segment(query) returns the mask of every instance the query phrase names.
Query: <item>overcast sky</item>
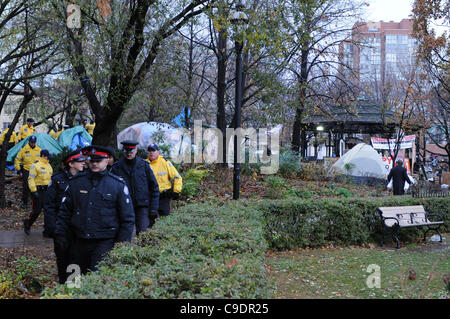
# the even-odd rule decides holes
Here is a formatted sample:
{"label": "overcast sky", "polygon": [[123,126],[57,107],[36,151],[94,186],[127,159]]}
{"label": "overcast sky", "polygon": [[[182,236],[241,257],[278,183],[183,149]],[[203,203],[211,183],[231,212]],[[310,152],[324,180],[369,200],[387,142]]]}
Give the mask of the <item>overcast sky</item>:
{"label": "overcast sky", "polygon": [[377,22],[382,20],[386,22],[386,21],[390,21],[399,22],[403,19],[408,18],[411,13],[412,5],[414,0],[370,0],[366,1],[371,5],[368,8],[368,16],[367,20]]}

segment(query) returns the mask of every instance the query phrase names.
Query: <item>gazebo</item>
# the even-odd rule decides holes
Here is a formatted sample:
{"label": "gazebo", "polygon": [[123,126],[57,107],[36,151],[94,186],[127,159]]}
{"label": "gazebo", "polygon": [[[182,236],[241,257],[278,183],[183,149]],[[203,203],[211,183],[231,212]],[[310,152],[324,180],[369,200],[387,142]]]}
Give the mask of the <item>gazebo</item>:
{"label": "gazebo", "polygon": [[[303,126],[306,133],[311,133],[323,132],[328,134],[328,140],[326,144],[327,150],[327,156],[339,156],[340,140],[344,138],[344,134],[365,134],[374,135],[379,134],[385,136],[392,136],[395,132],[395,124],[393,120],[393,111],[389,110],[384,110],[381,106],[374,103],[370,103],[359,101],[356,105],[348,106],[337,105],[330,107],[327,113],[316,113],[305,119]],[[362,141],[352,137],[347,137],[346,142],[348,146],[353,146]],[[306,145],[306,140],[304,140],[302,145]],[[307,134],[303,134],[305,139]]]}

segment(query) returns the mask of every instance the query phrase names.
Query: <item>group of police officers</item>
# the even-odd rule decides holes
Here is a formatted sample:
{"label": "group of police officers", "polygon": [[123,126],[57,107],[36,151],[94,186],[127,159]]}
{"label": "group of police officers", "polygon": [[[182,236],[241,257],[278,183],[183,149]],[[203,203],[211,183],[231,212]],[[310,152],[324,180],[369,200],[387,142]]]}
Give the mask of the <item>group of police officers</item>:
{"label": "group of police officers", "polygon": [[80,268],[82,274],[95,270],[98,263],[117,242],[130,241],[136,226],[136,236],[153,226],[158,217],[170,215],[170,200],[178,198],[182,188],[182,178],[171,162],[160,155],[159,148],[155,143],[148,146],[148,158],[145,160],[137,156],[137,141],[127,140],[121,142],[124,155],[123,159],[113,163],[114,149],[104,146],[92,145],[70,153],[63,160],[64,170],[54,175],[49,160],[51,156],[47,150],[41,150],[37,145],[36,135],[31,137],[15,158],[15,168],[23,180],[23,195],[22,199],[25,204],[30,191],[32,199],[32,212],[24,221],[24,232],[29,235],[32,224],[44,210],[44,229],[43,236],[53,238],[59,279],[59,283],[65,283],[68,275],[66,266],[76,263]]}

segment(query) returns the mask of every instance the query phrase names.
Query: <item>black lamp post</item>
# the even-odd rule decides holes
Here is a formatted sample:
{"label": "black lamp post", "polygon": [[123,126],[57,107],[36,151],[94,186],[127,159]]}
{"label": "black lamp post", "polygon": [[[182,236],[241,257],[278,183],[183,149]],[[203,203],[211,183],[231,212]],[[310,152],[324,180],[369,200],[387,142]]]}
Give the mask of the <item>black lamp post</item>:
{"label": "black lamp post", "polygon": [[234,11],[231,17],[231,21],[235,28],[235,37],[236,59],[236,72],[235,95],[235,120],[234,153],[233,190],[233,199],[235,200],[239,199],[240,175],[240,165],[238,155],[238,144],[237,129],[241,127],[241,111],[243,94],[242,81],[242,64],[243,34],[245,26],[248,22],[248,18],[244,11],[245,5],[241,0],[236,5],[236,11]]}

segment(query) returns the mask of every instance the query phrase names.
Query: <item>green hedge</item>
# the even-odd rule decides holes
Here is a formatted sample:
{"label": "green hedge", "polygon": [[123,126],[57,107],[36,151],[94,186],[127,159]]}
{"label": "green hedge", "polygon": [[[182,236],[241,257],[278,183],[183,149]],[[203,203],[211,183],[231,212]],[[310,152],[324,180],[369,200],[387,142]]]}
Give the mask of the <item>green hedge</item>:
{"label": "green hedge", "polygon": [[[382,206],[424,205],[430,212],[442,214],[448,226],[450,218],[450,198],[415,199],[407,196],[358,199],[351,198],[312,200],[243,201],[227,203],[220,207],[207,204],[187,205],[179,209],[172,215],[161,220],[150,230],[139,236],[136,242],[118,245],[101,264],[98,271],[82,277],[80,289],[70,289],[61,285],[53,289],[44,289],[43,298],[270,298],[274,295],[274,282],[269,282],[264,264],[265,252],[270,249],[285,249],[322,246],[331,244],[342,245],[357,245],[379,240],[380,222],[376,208]],[[401,231],[402,235],[411,238],[422,236],[421,231],[415,228]]]}
{"label": "green hedge", "polygon": [[[279,250],[286,249],[309,247],[317,247],[329,245],[360,245],[372,242],[380,243],[381,237],[381,223],[376,208],[383,206],[402,206],[423,205],[429,213],[441,214],[448,226],[450,219],[450,197],[421,199],[404,196],[391,196],[382,198],[368,198],[356,199],[352,198],[338,199],[281,200],[275,201],[268,201],[260,204],[259,209],[264,213],[266,225],[266,239],[270,248]],[[414,240],[423,236],[423,231],[419,228],[401,229],[399,236],[400,240]],[[391,240],[386,237],[387,241]]]}
{"label": "green hedge", "polygon": [[270,298],[273,285],[268,285],[267,272],[264,266],[265,253],[268,248],[264,236],[262,216],[250,206],[235,203],[231,203],[220,207],[212,207],[206,204],[185,206],[172,215],[157,222],[153,228],[140,236],[136,242],[118,245],[102,263],[98,271],[82,276],[81,289],[70,289],[60,286],[54,289],[48,289],[43,292],[43,298]]}

